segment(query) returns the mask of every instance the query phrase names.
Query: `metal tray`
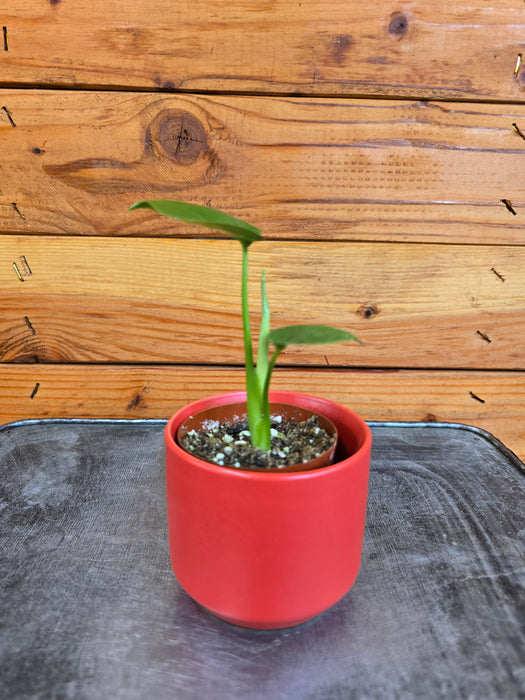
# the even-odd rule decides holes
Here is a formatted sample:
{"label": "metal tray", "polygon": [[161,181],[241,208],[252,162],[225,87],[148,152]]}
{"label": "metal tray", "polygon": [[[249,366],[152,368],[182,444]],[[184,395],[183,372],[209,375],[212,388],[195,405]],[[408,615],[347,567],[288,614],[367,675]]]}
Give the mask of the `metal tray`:
{"label": "metal tray", "polygon": [[163,421],[51,420],[22,422],[0,427],[0,577],[1,583],[0,698],[106,698],[145,699],[300,698],[346,700],[353,698],[525,698],[524,591],[525,480],[520,461],[486,432],[457,425],[371,423],[374,439],[365,543],[360,574],[352,590],[333,608],[301,627],[262,633],[234,627],[212,617],[183,593],[170,568],[167,545],[164,494]]}

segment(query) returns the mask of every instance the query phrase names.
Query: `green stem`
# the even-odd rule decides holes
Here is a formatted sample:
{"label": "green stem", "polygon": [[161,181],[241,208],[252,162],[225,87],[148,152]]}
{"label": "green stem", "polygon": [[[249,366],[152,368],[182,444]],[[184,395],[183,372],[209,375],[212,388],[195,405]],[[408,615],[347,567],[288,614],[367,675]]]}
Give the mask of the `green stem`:
{"label": "green stem", "polygon": [[243,244],[242,249],[243,253],[242,258],[242,287],[241,291],[242,303],[242,312],[243,330],[244,342],[245,364],[247,374],[254,371],[252,348],[251,332],[249,312],[248,289],[248,247]]}
{"label": "green stem", "polygon": [[256,366],[256,375],[261,396],[263,395],[265,380],[267,375],[269,359],[269,349],[270,317],[269,307],[266,290],[265,274],[263,270],[261,278],[261,319],[259,333],[258,348]]}
{"label": "green stem", "polygon": [[263,404],[269,405],[269,389],[271,377],[277,359],[281,353],[285,348],[285,346],[277,346],[270,360],[265,380],[262,398]]}
{"label": "green stem", "polygon": [[271,377],[276,361],[278,357],[284,349],[284,346],[277,346],[271,358],[267,369],[261,400],[261,404],[263,421],[268,427],[268,447],[264,449],[270,450],[270,434],[269,430],[270,426],[269,390]]}
{"label": "green stem", "polygon": [[260,394],[254,367],[252,345],[249,310],[248,287],[248,246],[243,243],[242,270],[242,286],[241,290],[245,364],[245,376],[247,400],[247,416],[253,445],[257,438],[259,431],[259,424],[261,419],[260,400]]}

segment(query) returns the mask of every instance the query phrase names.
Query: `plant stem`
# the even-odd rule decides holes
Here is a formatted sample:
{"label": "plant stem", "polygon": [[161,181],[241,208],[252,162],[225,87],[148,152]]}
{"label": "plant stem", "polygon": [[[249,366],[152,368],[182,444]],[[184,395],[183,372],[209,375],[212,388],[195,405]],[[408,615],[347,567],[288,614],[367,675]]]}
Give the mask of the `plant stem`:
{"label": "plant stem", "polygon": [[242,245],[242,287],[241,291],[243,331],[244,341],[245,365],[247,374],[254,371],[252,348],[251,332],[249,312],[248,287],[248,246]]}
{"label": "plant stem", "polygon": [[263,270],[261,281],[261,318],[259,334],[256,366],[255,373],[258,391],[258,415],[257,426],[254,433],[252,433],[252,445],[269,452],[271,445],[271,428],[268,398],[268,393],[265,389],[268,372],[269,362],[269,347],[270,317],[269,306],[266,291],[265,275]]}
{"label": "plant stem", "polygon": [[249,310],[248,287],[248,246],[244,244],[242,246],[243,253],[242,260],[242,285],[241,292],[244,345],[245,363],[245,376],[247,400],[247,415],[252,444],[258,447],[261,418],[260,397],[260,392],[254,367]]}
{"label": "plant stem", "polygon": [[262,394],[262,404],[263,416],[264,414],[268,415],[269,420],[269,390],[270,382],[272,374],[276,361],[278,357],[284,349],[285,346],[277,346],[270,360],[267,371],[266,375],[265,382]]}
{"label": "plant stem", "polygon": [[270,313],[266,290],[266,283],[264,270],[261,277],[261,319],[259,331],[258,348],[256,366],[256,375],[261,395],[263,395],[264,387],[268,369],[269,356]]}

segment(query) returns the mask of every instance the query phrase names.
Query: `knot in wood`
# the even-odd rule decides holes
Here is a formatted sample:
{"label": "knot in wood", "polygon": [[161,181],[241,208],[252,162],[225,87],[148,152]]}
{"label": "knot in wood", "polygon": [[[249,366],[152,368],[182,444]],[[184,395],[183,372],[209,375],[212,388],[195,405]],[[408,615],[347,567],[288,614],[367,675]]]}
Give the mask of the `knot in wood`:
{"label": "knot in wood", "polygon": [[189,112],[182,110],[168,109],[159,113],[149,128],[146,139],[148,145],[152,145],[156,149],[160,149],[173,160],[182,165],[190,165],[196,161],[201,153],[208,149],[205,129],[197,118]]}
{"label": "knot in wood", "polygon": [[376,316],[380,313],[379,309],[376,304],[371,303],[367,303],[362,305],[357,309],[356,314],[362,318],[367,319],[372,318]]}
{"label": "knot in wood", "polygon": [[397,37],[401,37],[407,32],[408,28],[408,18],[404,13],[400,12],[395,12],[391,17],[388,28],[388,32],[392,35]]}

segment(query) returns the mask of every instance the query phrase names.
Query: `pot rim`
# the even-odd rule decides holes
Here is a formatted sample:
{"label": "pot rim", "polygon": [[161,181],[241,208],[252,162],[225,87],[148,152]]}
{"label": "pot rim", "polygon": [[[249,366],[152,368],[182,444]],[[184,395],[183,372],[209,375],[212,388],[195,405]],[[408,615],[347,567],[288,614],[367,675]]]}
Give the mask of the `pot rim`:
{"label": "pot rim", "polygon": [[[169,419],[165,429],[165,438],[167,445],[173,452],[192,466],[208,472],[219,473],[226,478],[236,478],[270,482],[274,480],[290,479],[299,480],[320,478],[322,474],[328,475],[351,466],[355,462],[359,460],[361,454],[370,448],[372,438],[370,429],[362,417],[350,409],[329,399],[293,391],[277,391],[269,391],[270,402],[287,403],[294,405],[303,405],[300,400],[304,399],[315,406],[308,405],[309,409],[326,417],[330,421],[335,423],[333,418],[324,414],[322,408],[327,405],[337,407],[338,411],[361,427],[363,434],[362,442],[352,454],[330,465],[310,470],[286,472],[271,472],[248,470],[240,468],[233,469],[207,462],[189,453],[177,444],[175,437],[179,424],[194,413],[213,406],[224,404],[241,402],[246,400],[246,392],[242,391],[224,393],[212,395],[187,404],[181,408]],[[340,434],[342,430],[336,425]]]}

